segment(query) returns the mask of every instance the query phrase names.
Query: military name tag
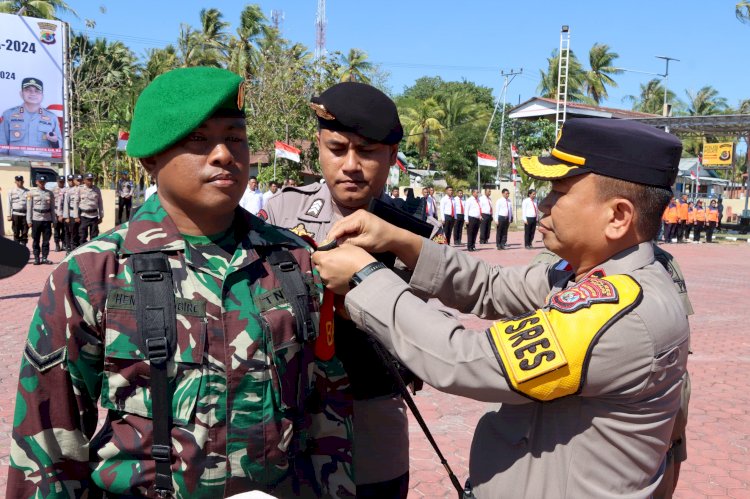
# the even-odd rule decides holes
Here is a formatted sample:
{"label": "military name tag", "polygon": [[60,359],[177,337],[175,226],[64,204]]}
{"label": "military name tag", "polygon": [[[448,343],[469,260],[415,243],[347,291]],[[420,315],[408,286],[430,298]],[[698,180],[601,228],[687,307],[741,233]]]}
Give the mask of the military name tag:
{"label": "military name tag", "polygon": [[[106,304],[106,309],[135,310],[135,303],[134,292],[130,291],[125,291],[118,289],[114,289],[109,292]],[[206,317],[206,306],[205,301],[199,300],[192,300],[175,296],[175,308],[178,315],[201,317]]]}
{"label": "military name tag", "polygon": [[539,310],[534,313],[517,319],[494,323],[489,331],[497,352],[500,354],[503,366],[516,385],[538,377],[567,365],[567,361],[556,336],[544,312]]}

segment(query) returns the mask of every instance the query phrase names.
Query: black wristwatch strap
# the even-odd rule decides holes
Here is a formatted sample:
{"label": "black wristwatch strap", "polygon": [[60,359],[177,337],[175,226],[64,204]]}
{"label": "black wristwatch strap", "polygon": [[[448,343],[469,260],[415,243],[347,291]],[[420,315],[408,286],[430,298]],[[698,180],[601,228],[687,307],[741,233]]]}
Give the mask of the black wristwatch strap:
{"label": "black wristwatch strap", "polygon": [[388,268],[381,262],[377,261],[371,263],[367,265],[357,272],[352,276],[349,282],[350,289],[352,289],[358,285],[368,276],[374,272],[378,270]]}

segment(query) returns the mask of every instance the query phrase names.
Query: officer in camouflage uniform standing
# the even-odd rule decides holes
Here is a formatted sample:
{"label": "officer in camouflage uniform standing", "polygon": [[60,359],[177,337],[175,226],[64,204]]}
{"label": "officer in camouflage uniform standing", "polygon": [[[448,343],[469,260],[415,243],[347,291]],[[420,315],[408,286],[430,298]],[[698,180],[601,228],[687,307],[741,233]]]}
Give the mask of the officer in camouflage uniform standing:
{"label": "officer in camouflage uniform standing", "polygon": [[34,265],[45,264],[53,264],[48,258],[49,252],[49,243],[52,231],[52,226],[55,216],[55,198],[53,192],[44,188],[48,178],[43,175],[39,175],[36,179],[37,188],[32,190],[27,193],[27,200],[26,219],[28,224],[32,229]]}
{"label": "officer in camouflage uniform standing", "polygon": [[77,202],[74,206],[73,217],[80,222],[79,233],[80,245],[86,244],[87,240],[97,238],[99,234],[99,225],[102,221],[104,216],[102,196],[101,192],[98,187],[93,185],[94,176],[91,172],[84,176],[84,184],[77,189]]}
{"label": "officer in camouflage uniform standing", "polygon": [[63,200],[63,216],[65,224],[65,228],[67,237],[66,252],[68,253],[74,249],[79,245],[80,239],[79,229],[80,225],[80,218],[77,222],[73,214],[74,209],[78,202],[78,189],[82,180],[82,176],[69,174],[67,178],[68,184]]}
{"label": "officer in camouflage uniform standing", "polygon": [[55,251],[60,252],[64,246],[66,248],[66,230],[63,215],[64,199],[66,190],[64,174],[57,177],[57,186],[52,191],[54,195],[54,210],[53,233],[55,244]]}
{"label": "officer in camouflage uniform standing", "polygon": [[19,175],[15,177],[16,187],[11,190],[8,195],[8,204],[9,208],[8,213],[7,220],[11,222],[14,241],[26,246],[28,241],[28,233],[29,227],[26,219],[27,213],[26,201],[28,190],[24,186],[24,181],[23,176]]}
{"label": "officer in camouflage uniform standing", "polygon": [[[237,207],[248,179],[249,159],[241,77],[220,68],[191,67],[174,70],[156,78],[142,93],[135,107],[128,150],[158,182],[159,189],[129,221],[70,254],[53,272],[34,313],[22,362],[13,429],[7,497],[20,497],[121,497],[217,498],[257,489],[279,497],[352,497],[349,387],[341,365],[335,357],[325,361],[315,358],[322,285],[311,265],[309,244],[291,232],[269,225]],[[96,435],[98,404],[109,411],[105,424]]]}

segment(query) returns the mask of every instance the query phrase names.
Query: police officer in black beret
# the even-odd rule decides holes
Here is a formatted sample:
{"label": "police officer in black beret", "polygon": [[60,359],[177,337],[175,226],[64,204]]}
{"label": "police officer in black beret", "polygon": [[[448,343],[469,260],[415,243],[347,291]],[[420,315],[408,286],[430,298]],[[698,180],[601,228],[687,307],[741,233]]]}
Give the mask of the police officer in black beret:
{"label": "police officer in black beret", "polygon": [[[329,228],[338,220],[355,211],[367,208],[371,199],[378,198],[389,204],[394,203],[385,190],[390,167],[396,163],[396,157],[403,132],[395,103],[381,91],[369,85],[353,82],[345,82],[333,86],[311,100],[310,107],[315,111],[319,127],[318,134],[319,158],[325,183],[316,183],[305,186],[285,186],[281,194],[270,198],[263,213],[271,222],[312,238],[319,244],[326,240]],[[354,399],[354,473],[358,498],[405,498],[408,491],[409,454],[408,423],[405,404],[392,378],[362,332],[357,330],[343,310],[343,304],[337,304],[337,314],[334,322],[335,352],[342,361],[351,382]],[[429,219],[434,228],[433,236],[442,237],[439,222]]]}

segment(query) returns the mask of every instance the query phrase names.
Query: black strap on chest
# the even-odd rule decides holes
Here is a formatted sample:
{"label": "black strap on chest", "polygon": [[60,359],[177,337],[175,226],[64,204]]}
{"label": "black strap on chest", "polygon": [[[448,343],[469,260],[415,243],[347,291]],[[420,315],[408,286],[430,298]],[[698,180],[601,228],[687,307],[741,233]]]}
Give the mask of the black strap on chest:
{"label": "black strap on chest", "polygon": [[141,348],[146,354],[150,364],[153,437],[151,453],[155,463],[155,478],[154,487],[157,497],[172,497],[174,492],[172,484],[171,460],[171,432],[172,420],[171,395],[167,372],[167,362],[173,353],[176,340],[176,319],[174,291],[170,265],[167,256],[161,252],[151,254],[136,254],[131,257],[134,276],[135,301],[137,322],[141,340]]}
{"label": "black strap on chest", "polygon": [[310,298],[308,289],[297,261],[287,249],[276,247],[266,253],[267,260],[280,283],[284,294],[289,301],[297,323],[297,340],[303,344],[315,339],[315,330],[310,309]]}

